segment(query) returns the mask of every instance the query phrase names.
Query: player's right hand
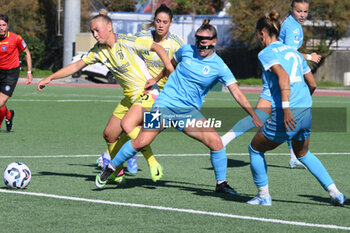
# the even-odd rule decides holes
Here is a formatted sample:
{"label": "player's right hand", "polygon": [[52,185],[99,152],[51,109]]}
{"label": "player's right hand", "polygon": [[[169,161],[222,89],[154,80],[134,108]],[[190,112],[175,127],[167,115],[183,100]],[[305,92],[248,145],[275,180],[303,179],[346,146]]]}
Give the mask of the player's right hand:
{"label": "player's right hand", "polygon": [[151,87],[158,82],[153,78],[148,80],[147,79],[145,86],[145,88],[146,90]]}
{"label": "player's right hand", "polygon": [[50,79],[49,81],[48,78],[44,78],[46,79],[42,79],[37,85],[37,87],[38,91],[42,91],[43,89],[44,87],[45,89],[46,85],[50,83]]}

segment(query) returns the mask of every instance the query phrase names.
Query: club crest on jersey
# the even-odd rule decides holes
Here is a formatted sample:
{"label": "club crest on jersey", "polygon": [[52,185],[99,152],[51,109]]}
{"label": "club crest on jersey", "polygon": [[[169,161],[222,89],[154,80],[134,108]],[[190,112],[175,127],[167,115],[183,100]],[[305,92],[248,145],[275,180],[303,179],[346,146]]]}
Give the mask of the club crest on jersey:
{"label": "club crest on jersey", "polygon": [[207,65],[203,67],[202,72],[204,74],[208,74],[210,71],[209,65],[208,67]]}
{"label": "club crest on jersey", "polygon": [[4,52],[7,48],[4,44],[1,48]]}

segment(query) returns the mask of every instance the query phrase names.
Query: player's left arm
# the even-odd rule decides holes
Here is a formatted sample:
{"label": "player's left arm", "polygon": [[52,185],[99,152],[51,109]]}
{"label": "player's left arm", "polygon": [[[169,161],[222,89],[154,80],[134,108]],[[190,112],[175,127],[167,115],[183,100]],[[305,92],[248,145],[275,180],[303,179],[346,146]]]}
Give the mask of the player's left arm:
{"label": "player's left arm", "polygon": [[30,52],[28,48],[28,46],[24,51],[23,49],[24,56],[25,54],[25,58],[27,65],[27,71],[26,82],[25,82],[27,85],[31,83],[32,81],[32,61]]}
{"label": "player's left arm", "polygon": [[310,94],[312,95],[316,89],[317,88],[317,84],[315,79],[312,73],[313,72],[309,72],[305,74],[304,73],[304,78],[309,88]]}
{"label": "player's left arm", "polygon": [[233,83],[229,85],[228,88],[231,94],[240,106],[251,116],[256,127],[261,127],[263,124],[255,112],[250,103],[244,94],[240,89],[237,83]]}
{"label": "player's left arm", "polygon": [[[163,68],[163,69],[155,78],[147,80],[145,85],[145,89],[149,89],[147,88],[151,87],[163,78],[170,75],[170,73],[168,73],[166,68]],[[176,61],[174,58],[172,58],[171,63],[174,66],[172,67],[176,67],[178,63]]]}

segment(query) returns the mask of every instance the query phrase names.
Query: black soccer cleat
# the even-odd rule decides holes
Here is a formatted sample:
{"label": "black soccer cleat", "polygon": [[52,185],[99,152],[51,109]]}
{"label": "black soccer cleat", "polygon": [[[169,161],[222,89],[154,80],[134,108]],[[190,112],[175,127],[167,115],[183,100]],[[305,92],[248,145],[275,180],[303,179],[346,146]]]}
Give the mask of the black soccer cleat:
{"label": "black soccer cleat", "polygon": [[109,177],[114,171],[114,170],[107,165],[108,166],[104,166],[100,173],[96,176],[95,180],[95,184],[97,188],[103,188],[107,182]]}
{"label": "black soccer cleat", "polygon": [[231,187],[227,184],[227,181],[224,181],[224,182],[220,184],[216,184],[216,192],[222,193],[226,193],[232,195],[237,195],[237,192]]}

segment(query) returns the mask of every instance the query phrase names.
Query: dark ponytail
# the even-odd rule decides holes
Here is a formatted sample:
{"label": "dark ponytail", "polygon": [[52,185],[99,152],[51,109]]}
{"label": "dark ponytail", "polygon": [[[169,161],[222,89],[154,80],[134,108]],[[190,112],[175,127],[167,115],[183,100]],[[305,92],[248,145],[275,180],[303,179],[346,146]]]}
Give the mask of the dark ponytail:
{"label": "dark ponytail", "polygon": [[261,31],[265,28],[267,31],[270,37],[275,36],[278,38],[280,33],[281,24],[280,19],[280,14],[276,11],[274,10],[260,18],[257,23],[256,27],[256,31]]}

